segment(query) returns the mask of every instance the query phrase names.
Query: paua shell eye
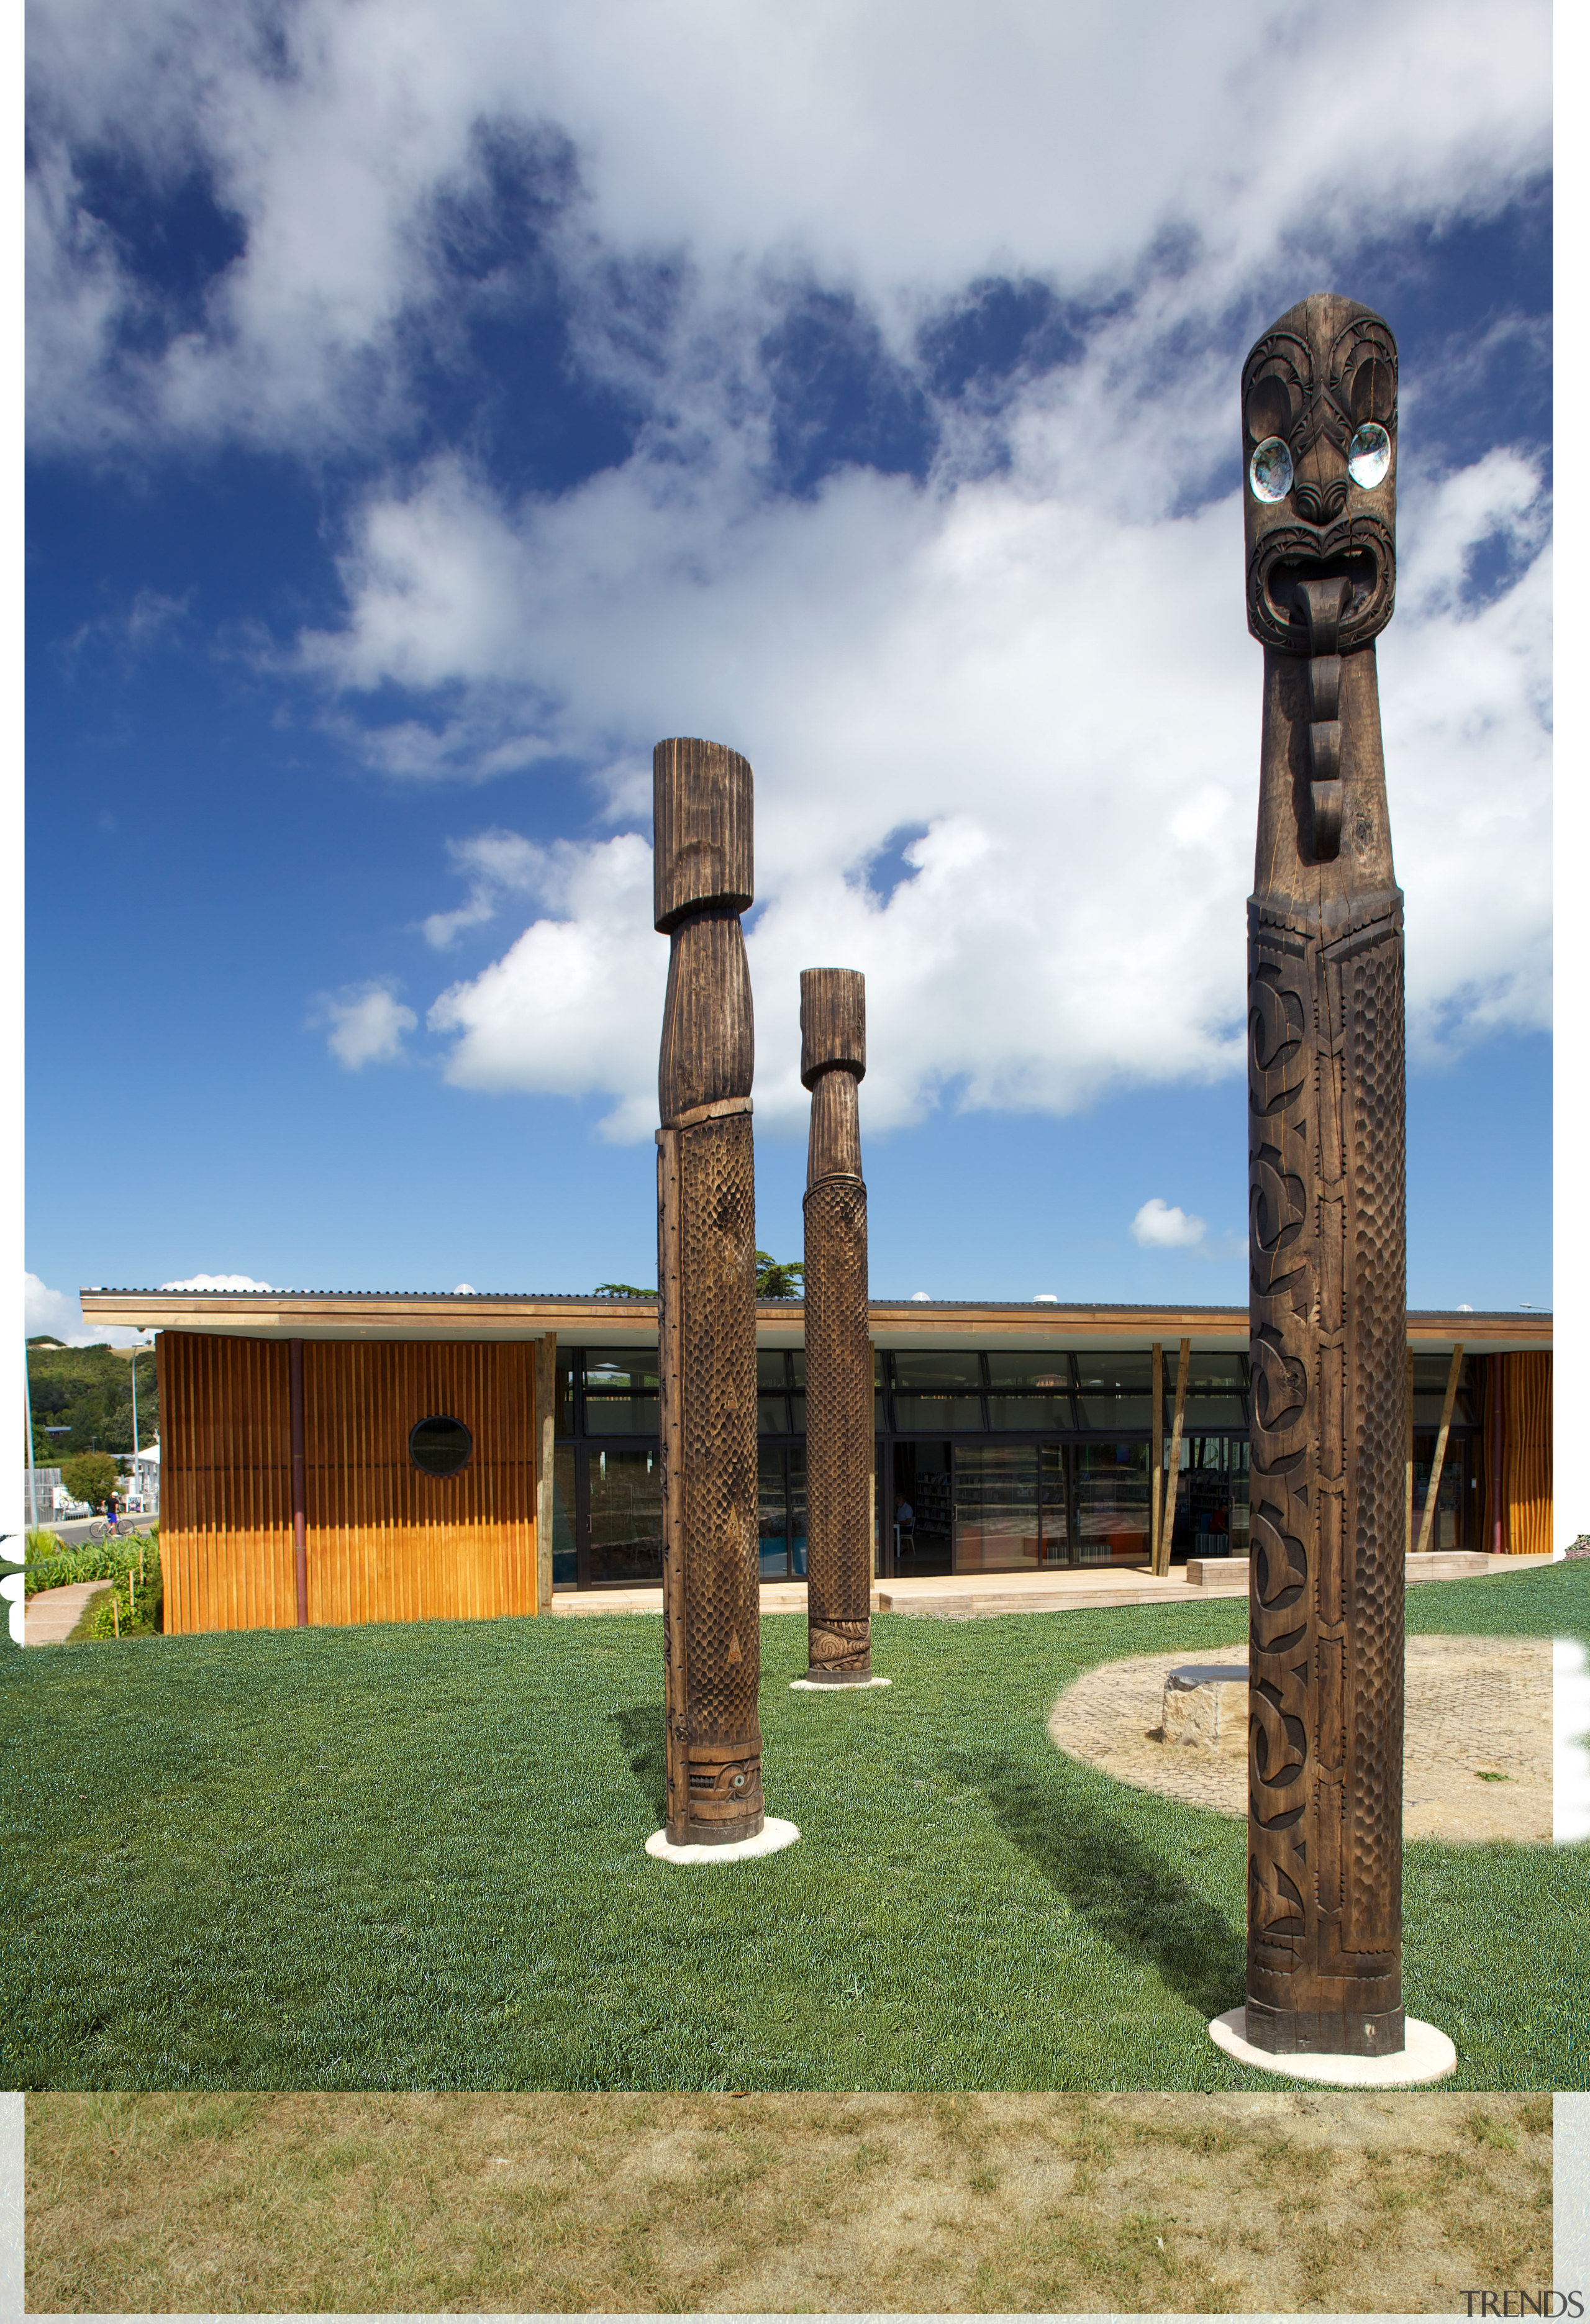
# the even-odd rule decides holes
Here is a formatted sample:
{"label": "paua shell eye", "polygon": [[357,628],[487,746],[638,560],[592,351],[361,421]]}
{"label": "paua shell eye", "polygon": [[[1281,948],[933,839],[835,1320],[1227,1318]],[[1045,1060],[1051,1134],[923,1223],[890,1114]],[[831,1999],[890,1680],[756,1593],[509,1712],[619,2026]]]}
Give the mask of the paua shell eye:
{"label": "paua shell eye", "polygon": [[1348,473],[1354,483],[1363,489],[1373,489],[1384,480],[1391,464],[1391,443],[1387,430],[1376,421],[1370,420],[1360,425],[1351,439],[1348,448]]}
{"label": "paua shell eye", "polygon": [[1254,498],[1269,504],[1284,499],[1292,490],[1294,474],[1291,455],[1286,444],[1280,437],[1272,436],[1259,443],[1249,462],[1249,484]]}

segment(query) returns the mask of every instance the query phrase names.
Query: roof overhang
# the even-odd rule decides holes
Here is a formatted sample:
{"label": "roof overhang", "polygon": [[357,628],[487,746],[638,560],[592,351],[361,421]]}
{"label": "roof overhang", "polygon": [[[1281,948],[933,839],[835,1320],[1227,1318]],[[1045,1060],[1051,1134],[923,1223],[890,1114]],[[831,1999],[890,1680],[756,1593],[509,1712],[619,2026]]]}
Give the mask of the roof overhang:
{"label": "roof overhang", "polygon": [[[236,1293],[92,1289],[80,1294],[84,1319],[110,1327],[332,1341],[533,1340],[550,1335],[572,1344],[594,1347],[650,1346],[657,1342],[656,1302],[537,1296],[282,1292]],[[903,1301],[874,1301],[869,1309],[873,1341],[879,1348],[1108,1349],[1189,1340],[1194,1351],[1244,1349],[1250,1330],[1246,1307]],[[1409,1311],[1409,1342],[1419,1352],[1448,1352],[1458,1343],[1474,1353],[1547,1351],[1553,1346],[1551,1313]],[[804,1305],[798,1300],[758,1303],[756,1336],[763,1347],[800,1347],[804,1337]]]}

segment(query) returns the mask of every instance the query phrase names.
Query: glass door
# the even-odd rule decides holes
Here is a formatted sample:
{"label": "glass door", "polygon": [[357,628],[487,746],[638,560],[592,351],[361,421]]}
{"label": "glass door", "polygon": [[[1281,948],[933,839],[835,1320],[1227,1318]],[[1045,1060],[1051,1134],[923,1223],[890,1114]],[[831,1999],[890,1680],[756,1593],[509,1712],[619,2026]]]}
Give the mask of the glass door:
{"label": "glass door", "polygon": [[663,1550],[661,1466],[658,1449],[590,1448],[587,1457],[589,1577],[592,1586],[661,1582]]}
{"label": "glass door", "polygon": [[1038,1451],[1033,1444],[959,1443],[955,1453],[955,1572],[1035,1570],[1043,1561],[1043,1534],[1040,1517]]}
{"label": "glass door", "polygon": [[1072,1447],[1076,1478],[1077,1563],[1082,1565],[1146,1566],[1150,1561],[1150,1493],[1149,1447],[1146,1443],[1084,1443]]}

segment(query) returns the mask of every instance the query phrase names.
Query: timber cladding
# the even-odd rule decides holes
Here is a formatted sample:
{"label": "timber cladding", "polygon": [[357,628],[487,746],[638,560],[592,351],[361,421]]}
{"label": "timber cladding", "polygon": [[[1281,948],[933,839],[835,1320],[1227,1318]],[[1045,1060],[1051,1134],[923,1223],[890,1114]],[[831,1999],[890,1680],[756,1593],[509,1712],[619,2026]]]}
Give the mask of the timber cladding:
{"label": "timber cladding", "polygon": [[[534,1613],[537,1607],[535,1342],[302,1342],[308,1621],[312,1625]],[[162,1431],[162,1557],[168,1629],[175,1633],[295,1625],[290,1342],[171,1332],[160,1334]],[[427,1474],[410,1460],[409,1434],[418,1421],[442,1415],[462,1423],[474,1441],[467,1464],[450,1476]]]}
{"label": "timber cladding", "polygon": [[1552,1358],[1550,1354],[1512,1354],[1501,1360],[1502,1374],[1503,1503],[1507,1533],[1505,1545],[1513,1554],[1546,1554],[1552,1547]]}
{"label": "timber cladding", "polygon": [[1552,1548],[1553,1444],[1552,1436],[1552,1357],[1550,1353],[1511,1351],[1484,1358],[1474,1364],[1474,1517],[1472,1534],[1462,1545],[1488,1552],[1545,1554]]}

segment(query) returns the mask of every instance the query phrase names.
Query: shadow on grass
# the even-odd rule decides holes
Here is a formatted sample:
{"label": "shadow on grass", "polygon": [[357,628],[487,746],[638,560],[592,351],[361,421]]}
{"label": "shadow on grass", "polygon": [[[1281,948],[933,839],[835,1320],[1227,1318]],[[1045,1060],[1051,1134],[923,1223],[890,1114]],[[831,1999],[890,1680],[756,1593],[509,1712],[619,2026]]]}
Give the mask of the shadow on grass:
{"label": "shadow on grass", "polygon": [[618,1731],[632,1773],[635,1775],[659,1823],[667,1822],[664,1706],[661,1702],[652,1702],[623,1707],[609,1713],[610,1720]]}
{"label": "shadow on grass", "polygon": [[1164,1981],[1207,2019],[1242,2002],[1245,1986],[1245,1924],[1234,1925],[1224,1911],[1175,1868],[1174,1853],[1184,1841],[1167,1815],[1160,1846],[1113,1812],[1104,1788],[1111,1780],[1062,1763],[1049,1780],[1039,1781],[1008,1753],[958,1752],[950,1763],[957,1779],[984,1791],[999,1825],[1095,1933],[1121,1955],[1152,1964]]}

